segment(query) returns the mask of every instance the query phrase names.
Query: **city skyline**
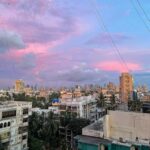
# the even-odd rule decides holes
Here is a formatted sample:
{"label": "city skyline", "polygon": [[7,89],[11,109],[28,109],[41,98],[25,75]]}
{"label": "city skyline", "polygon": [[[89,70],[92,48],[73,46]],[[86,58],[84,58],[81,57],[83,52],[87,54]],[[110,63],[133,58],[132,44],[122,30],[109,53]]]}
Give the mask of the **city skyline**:
{"label": "city skyline", "polygon": [[[150,45],[149,40],[150,22],[148,21],[146,16],[137,2],[133,0],[133,4],[130,0],[120,2],[119,0],[116,0],[115,3],[111,1],[105,1],[91,0],[93,1],[79,0],[74,1],[66,0],[61,1],[59,0],[38,0],[34,1],[26,0],[0,0],[0,67],[0,87],[12,86],[16,79],[22,79],[26,81],[30,84],[47,85],[53,86],[95,83],[102,84],[112,81],[116,83],[121,72],[125,72],[129,71],[133,75],[135,85],[142,84],[146,84],[150,87],[149,77],[150,73],[149,62],[149,49]],[[150,12],[148,8],[148,1],[144,0],[140,2],[148,16]],[[107,29],[110,32],[106,32]],[[140,17],[138,14],[139,11]]]}

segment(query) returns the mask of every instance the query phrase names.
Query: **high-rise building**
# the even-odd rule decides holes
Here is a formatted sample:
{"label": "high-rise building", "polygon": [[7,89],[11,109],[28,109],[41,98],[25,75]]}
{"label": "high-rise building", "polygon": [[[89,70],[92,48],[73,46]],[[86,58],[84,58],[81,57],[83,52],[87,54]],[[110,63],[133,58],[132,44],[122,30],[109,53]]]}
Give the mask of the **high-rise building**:
{"label": "high-rise building", "polygon": [[28,136],[28,117],[31,113],[32,103],[30,102],[24,102],[18,101],[20,102],[12,101],[7,101],[5,102],[1,102],[0,105],[0,138],[2,145],[3,147],[4,145],[4,149],[11,150],[27,150],[28,148],[27,142]]}
{"label": "high-rise building", "polygon": [[132,75],[131,75],[128,73],[122,73],[120,77],[120,97],[121,101],[127,103],[129,99],[130,98],[133,91],[133,79]]}
{"label": "high-rise building", "polygon": [[24,90],[25,85],[23,80],[16,80],[15,83],[15,92],[23,92]]}

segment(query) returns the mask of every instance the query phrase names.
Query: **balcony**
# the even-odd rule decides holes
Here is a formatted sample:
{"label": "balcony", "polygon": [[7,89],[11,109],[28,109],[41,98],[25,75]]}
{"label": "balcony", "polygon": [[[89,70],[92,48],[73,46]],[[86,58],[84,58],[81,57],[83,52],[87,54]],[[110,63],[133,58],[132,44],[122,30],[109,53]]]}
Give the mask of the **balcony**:
{"label": "balcony", "polygon": [[10,137],[10,132],[2,132],[4,133],[0,133],[0,135],[2,143],[8,142]]}

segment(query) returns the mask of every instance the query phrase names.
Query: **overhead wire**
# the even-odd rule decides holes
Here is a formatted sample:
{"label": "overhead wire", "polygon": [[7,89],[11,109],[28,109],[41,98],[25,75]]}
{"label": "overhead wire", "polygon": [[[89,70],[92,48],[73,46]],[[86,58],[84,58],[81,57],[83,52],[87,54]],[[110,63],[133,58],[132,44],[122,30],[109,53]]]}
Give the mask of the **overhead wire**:
{"label": "overhead wire", "polygon": [[145,26],[148,31],[149,32],[150,32],[150,28],[147,24],[145,20],[143,18],[135,4],[133,0],[130,0],[131,4],[135,10],[138,16],[141,20]]}
{"label": "overhead wire", "polygon": [[146,19],[149,21],[150,21],[150,19],[142,5],[139,0],[135,0],[137,1],[137,3],[143,12],[143,14],[144,14]]}
{"label": "overhead wire", "polygon": [[94,9],[95,9],[95,13],[99,24],[101,25],[99,26],[102,26],[106,34],[108,35],[109,39],[110,42],[112,46],[115,51],[115,52],[117,55],[118,57],[119,55],[120,61],[120,62],[123,68],[127,68],[125,69],[129,72],[131,72],[131,71],[128,66],[125,60],[121,54],[119,49],[115,42],[115,41],[112,36],[104,22],[103,18],[101,14],[98,10],[98,9],[93,0],[91,2],[91,3]]}

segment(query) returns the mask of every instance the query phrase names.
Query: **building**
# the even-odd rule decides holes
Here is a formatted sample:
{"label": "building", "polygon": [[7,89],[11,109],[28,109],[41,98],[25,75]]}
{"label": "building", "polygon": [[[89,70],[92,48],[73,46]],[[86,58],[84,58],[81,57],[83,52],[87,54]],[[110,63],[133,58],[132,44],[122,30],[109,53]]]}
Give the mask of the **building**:
{"label": "building", "polygon": [[128,73],[122,73],[120,77],[120,98],[122,102],[127,103],[128,101],[131,97],[133,89],[133,80],[132,75],[131,75]]}
{"label": "building", "polygon": [[8,150],[27,150],[28,148],[27,142],[28,136],[28,117],[31,113],[32,103],[28,102],[23,102],[7,101],[5,102],[1,102],[0,105],[0,136],[2,145]]}
{"label": "building", "polygon": [[75,139],[75,145],[77,145],[76,149],[79,150],[150,150],[150,130],[149,125],[150,127],[150,116],[149,114],[137,113],[130,112],[114,111],[109,111],[107,115],[102,119],[97,122],[82,129],[82,135],[76,136]]}
{"label": "building", "polygon": [[23,80],[16,80],[15,83],[15,92],[20,93],[20,92],[24,92],[25,85]]}
{"label": "building", "polygon": [[60,115],[62,115],[62,116],[66,114],[66,113],[71,115],[74,116],[89,119],[92,121],[96,120],[96,104],[97,102],[95,97],[93,96],[84,96],[77,98],[73,98],[66,100],[61,99],[60,108]]}

